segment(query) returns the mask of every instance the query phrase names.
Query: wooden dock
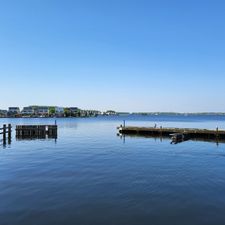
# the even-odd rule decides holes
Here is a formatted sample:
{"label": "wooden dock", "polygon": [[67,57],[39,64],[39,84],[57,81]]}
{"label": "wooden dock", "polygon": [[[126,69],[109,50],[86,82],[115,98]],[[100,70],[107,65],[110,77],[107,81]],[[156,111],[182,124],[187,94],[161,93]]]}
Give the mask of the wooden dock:
{"label": "wooden dock", "polygon": [[19,139],[32,139],[36,138],[43,139],[47,137],[56,139],[57,137],[57,125],[17,125],[16,128],[16,138]]}
{"label": "wooden dock", "polygon": [[217,140],[225,140],[225,130],[219,130],[218,128],[214,130],[203,129],[181,128],[165,128],[161,127],[157,128],[151,127],[146,127],[120,126],[119,128],[118,126],[119,133],[124,134],[133,135],[154,136],[160,136],[171,137],[172,140],[180,139],[184,138],[185,139],[198,139],[204,138],[202,139]]}

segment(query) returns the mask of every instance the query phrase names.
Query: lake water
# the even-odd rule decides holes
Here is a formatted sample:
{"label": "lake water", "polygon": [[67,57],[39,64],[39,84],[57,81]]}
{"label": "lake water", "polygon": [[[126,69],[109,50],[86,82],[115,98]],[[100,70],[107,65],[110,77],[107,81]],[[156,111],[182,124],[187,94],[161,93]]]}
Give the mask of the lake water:
{"label": "lake water", "polygon": [[[125,120],[127,125],[153,126],[156,122],[158,126],[179,127],[208,128],[215,129],[217,127],[225,129],[225,117],[211,116],[114,116],[116,117],[78,118],[69,118],[57,119],[58,129],[58,139],[32,140],[16,140],[14,131],[11,145],[3,147],[0,142],[0,225],[111,225],[163,225],[167,224],[176,225],[200,225],[204,224],[225,225],[225,144],[192,141],[188,141],[172,146],[169,139],[160,139],[126,136],[125,139],[118,136],[116,128]],[[54,119],[46,119],[0,119],[0,127],[4,123],[12,123],[14,130],[16,124],[54,124]]]}

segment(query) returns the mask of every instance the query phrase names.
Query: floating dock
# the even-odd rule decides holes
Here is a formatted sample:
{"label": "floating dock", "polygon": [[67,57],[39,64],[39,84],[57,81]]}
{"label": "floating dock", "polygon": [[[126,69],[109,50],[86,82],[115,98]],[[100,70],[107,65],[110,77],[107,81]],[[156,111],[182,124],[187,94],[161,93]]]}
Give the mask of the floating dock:
{"label": "floating dock", "polygon": [[225,130],[219,130],[218,128],[214,130],[203,129],[181,128],[166,128],[158,127],[160,128],[148,127],[144,127],[124,126],[120,126],[119,128],[118,126],[119,133],[124,134],[132,135],[153,136],[160,136],[171,137],[172,140],[185,139],[195,139],[200,138],[212,140],[225,140]]}
{"label": "floating dock", "polygon": [[47,138],[45,137],[52,138],[57,138],[57,125],[17,125],[16,128],[16,138],[19,139],[39,138]]}

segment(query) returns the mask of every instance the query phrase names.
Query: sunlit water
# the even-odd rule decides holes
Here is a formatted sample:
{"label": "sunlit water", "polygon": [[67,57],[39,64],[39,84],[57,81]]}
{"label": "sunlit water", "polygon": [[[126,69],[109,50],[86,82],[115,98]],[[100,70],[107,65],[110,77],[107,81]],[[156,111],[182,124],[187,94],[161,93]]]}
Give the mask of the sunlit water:
{"label": "sunlit water", "polygon": [[[215,129],[217,127],[225,129],[225,117],[173,116],[136,116],[134,117],[104,117],[80,119],[73,118],[57,119],[58,129],[58,139],[34,140],[25,140],[19,141],[14,138],[14,131],[11,145],[4,147],[0,144],[0,225],[71,225],[147,225],[151,224],[192,225],[210,224],[215,225],[225,224],[225,144],[220,144],[204,142],[188,141],[172,146],[169,139],[159,139],[139,137],[133,137],[119,138],[116,128],[125,120],[127,125],[153,126],[156,122],[158,126],[171,127],[190,127]],[[0,127],[4,123],[12,123],[14,130],[16,124],[54,124],[54,119],[0,119]]]}

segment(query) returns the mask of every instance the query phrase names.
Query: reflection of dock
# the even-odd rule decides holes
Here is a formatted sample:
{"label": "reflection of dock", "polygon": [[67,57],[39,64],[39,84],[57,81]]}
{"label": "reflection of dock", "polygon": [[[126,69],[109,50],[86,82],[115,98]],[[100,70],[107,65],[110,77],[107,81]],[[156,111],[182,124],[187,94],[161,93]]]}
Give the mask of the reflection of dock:
{"label": "reflection of dock", "polygon": [[52,138],[56,139],[57,137],[57,125],[17,125],[16,128],[16,138],[19,139],[39,139]]}
{"label": "reflection of dock", "polygon": [[178,140],[174,142],[173,141],[169,136],[151,135],[146,135],[128,134],[120,134],[122,133],[118,134],[118,135],[124,143],[126,142],[126,138],[145,138],[154,139],[155,141],[159,141],[161,142],[166,141],[170,141],[171,144],[177,144],[186,141],[191,140],[189,141],[197,142],[201,142],[214,143],[218,145],[221,144],[225,144],[225,138],[224,140],[220,139],[219,140],[217,139],[199,138],[194,138],[188,139]]}
{"label": "reflection of dock", "polygon": [[217,129],[213,130],[201,129],[181,128],[165,128],[159,127],[161,128],[147,127],[129,127],[121,126],[118,128],[120,133],[126,135],[145,136],[149,136],[154,137],[158,136],[159,137],[171,137],[172,141],[176,142],[180,142],[182,141],[191,139],[192,140],[200,140],[218,142],[225,142],[225,130],[221,130]]}

